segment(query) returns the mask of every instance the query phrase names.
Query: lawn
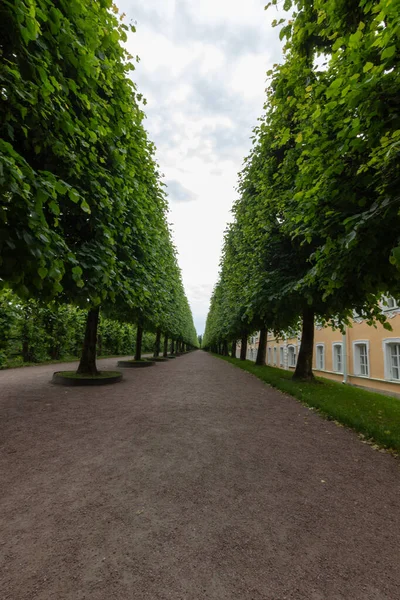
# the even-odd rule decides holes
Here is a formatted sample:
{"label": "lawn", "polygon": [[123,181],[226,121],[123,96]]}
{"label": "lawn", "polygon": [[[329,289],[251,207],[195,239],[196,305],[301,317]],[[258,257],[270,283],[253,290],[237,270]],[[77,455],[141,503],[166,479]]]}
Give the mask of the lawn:
{"label": "lawn", "polygon": [[280,390],[293,396],[306,405],[315,408],[325,417],[338,422],[355,430],[380,446],[400,453],[400,399],[391,397],[321,378],[317,378],[317,383],[294,382],[291,378],[293,373],[277,368],[266,366],[257,366],[251,361],[242,361],[233,358],[218,356],[220,358],[251,373],[268,384]]}

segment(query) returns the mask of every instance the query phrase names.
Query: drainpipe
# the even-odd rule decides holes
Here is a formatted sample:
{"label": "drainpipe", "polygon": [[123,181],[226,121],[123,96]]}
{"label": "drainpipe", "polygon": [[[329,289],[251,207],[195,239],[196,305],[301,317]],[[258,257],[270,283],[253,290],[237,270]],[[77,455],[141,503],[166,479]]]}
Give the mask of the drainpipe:
{"label": "drainpipe", "polygon": [[342,336],[343,359],[343,384],[347,384],[348,379],[348,375],[347,354],[347,327],[346,325],[345,332]]}

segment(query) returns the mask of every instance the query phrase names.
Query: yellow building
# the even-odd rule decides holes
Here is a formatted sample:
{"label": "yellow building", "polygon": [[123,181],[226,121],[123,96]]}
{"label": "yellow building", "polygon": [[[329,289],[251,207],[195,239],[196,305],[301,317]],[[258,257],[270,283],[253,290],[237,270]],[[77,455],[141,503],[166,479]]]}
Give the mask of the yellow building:
{"label": "yellow building", "polygon": [[[347,327],[344,335],[338,330],[333,330],[329,327],[316,326],[314,340],[314,370],[316,375],[353,385],[400,395],[400,308],[391,297],[382,304],[382,310],[386,315],[393,331],[385,330],[382,325],[370,326],[361,318],[355,317],[351,327]],[[267,343],[266,364],[286,369],[294,370],[300,348],[301,336],[277,339],[273,334],[269,334]],[[258,346],[259,334],[251,337],[247,357],[255,360]]]}

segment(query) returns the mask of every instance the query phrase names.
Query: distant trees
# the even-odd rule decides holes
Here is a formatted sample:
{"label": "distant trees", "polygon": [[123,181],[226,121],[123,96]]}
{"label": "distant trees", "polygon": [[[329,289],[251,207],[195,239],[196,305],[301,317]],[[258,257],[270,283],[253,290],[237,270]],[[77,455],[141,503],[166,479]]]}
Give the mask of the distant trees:
{"label": "distant trees", "polygon": [[[86,315],[85,311],[70,305],[53,302],[44,304],[34,300],[22,301],[9,290],[0,293],[0,368],[18,365],[24,362],[38,363],[50,360],[59,360],[79,356],[82,346],[82,342],[86,321]],[[134,348],[136,333],[136,326],[131,323],[124,323],[100,314],[100,319],[97,340],[97,347],[99,355],[127,355],[132,354]],[[153,336],[150,332],[143,337],[143,349],[146,353],[151,351],[153,343]]]}
{"label": "distant trees", "polygon": [[97,374],[95,355],[100,306],[117,317],[154,330],[161,327],[171,335],[195,345],[197,340],[166,221],[166,204],[152,145],[144,129],[140,95],[128,75],[134,67],[123,45],[128,30],[110,0],[94,3],[39,0],[27,3],[11,0],[0,7],[0,195],[0,287],[13,289],[23,299],[35,298],[45,302],[70,303],[88,311],[79,372]]}
{"label": "distant trees", "polygon": [[240,176],[239,197],[235,206],[235,221],[226,234],[220,279],[213,296],[203,345],[216,347],[220,340],[238,338],[241,328],[249,332],[266,327],[278,333],[302,322],[302,341],[295,374],[298,379],[311,379],[314,320],[316,315],[321,322],[347,323],[354,309],[370,321],[382,319],[377,302],[383,293],[400,296],[399,193],[400,115],[398,101],[400,89],[399,61],[400,15],[396,4],[388,1],[344,3],[339,5],[331,0],[286,0],[284,9],[294,11],[290,19],[281,23],[281,39],[285,39],[285,61],[268,73],[270,80],[263,117],[255,130],[254,147]]}

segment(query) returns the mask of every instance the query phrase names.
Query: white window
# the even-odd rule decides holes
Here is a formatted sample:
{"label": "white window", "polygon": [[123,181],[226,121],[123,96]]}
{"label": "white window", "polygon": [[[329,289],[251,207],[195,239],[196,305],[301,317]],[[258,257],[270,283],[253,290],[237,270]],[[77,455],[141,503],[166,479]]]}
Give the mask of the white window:
{"label": "white window", "polygon": [[291,345],[289,346],[288,347],[288,366],[291,367],[295,367],[296,365],[296,350],[295,346]]}
{"label": "white window", "polygon": [[356,376],[357,375],[367,377],[369,376],[369,341],[358,341],[353,343],[354,370]]}
{"label": "white window", "polygon": [[384,351],[385,373],[385,378],[396,381],[400,381],[400,338],[390,338],[383,341]]}
{"label": "white window", "polygon": [[277,363],[277,349],[278,348],[274,347],[273,353],[274,361],[273,363],[276,367]]}
{"label": "white window", "polygon": [[343,373],[343,348],[342,343],[333,343],[332,349],[333,357],[333,370],[336,372]]}
{"label": "white window", "polygon": [[390,354],[390,363],[391,379],[400,380],[400,344],[389,344]]}
{"label": "white window", "polygon": [[282,347],[280,347],[280,366],[284,366],[284,348]]}
{"label": "white window", "polygon": [[383,298],[383,310],[392,310],[398,308],[396,300],[393,297],[389,296]]}
{"label": "white window", "polygon": [[268,364],[271,365],[272,361],[272,359],[271,354],[272,350],[270,346],[268,349]]}
{"label": "white window", "polygon": [[325,368],[325,361],[324,344],[317,344],[316,349],[316,361],[317,369],[320,370],[324,370]]}

